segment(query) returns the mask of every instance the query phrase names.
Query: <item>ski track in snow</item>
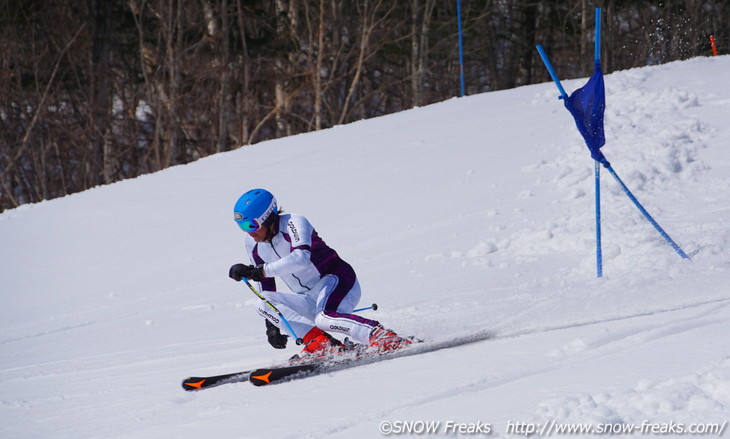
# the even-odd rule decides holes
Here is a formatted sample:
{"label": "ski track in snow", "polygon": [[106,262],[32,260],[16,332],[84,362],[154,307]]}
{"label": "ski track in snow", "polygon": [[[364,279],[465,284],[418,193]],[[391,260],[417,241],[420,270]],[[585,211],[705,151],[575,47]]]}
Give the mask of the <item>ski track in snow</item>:
{"label": "ski track in snow", "polygon": [[[607,172],[601,172],[604,278],[595,279],[592,161],[552,83],[455,99],[422,108],[244,148],[127,181],[4,212],[0,217],[0,329],[0,438],[42,438],[373,438],[381,421],[487,422],[493,425],[493,437],[508,437],[508,422],[636,425],[645,422],[721,423],[730,418],[730,294],[726,283],[730,276],[730,89],[717,85],[730,69],[730,57],[723,55],[607,74],[606,156],[622,179],[659,223],[693,259],[685,262],[650,226]],[[244,259],[241,235],[229,217],[233,201],[250,186],[270,188],[287,211],[308,215],[322,237],[356,268],[364,292],[361,304],[379,303],[380,309],[366,314],[398,332],[435,340],[488,331],[495,335],[491,340],[346,369],[260,389],[242,382],[191,394],[180,390],[180,380],[190,375],[210,375],[274,364],[296,352],[292,342],[285,352],[270,349],[254,308],[258,299],[225,277],[229,265]],[[563,82],[569,92],[585,83],[585,79]],[[465,437],[442,431],[437,437]]]}
{"label": "ski track in snow", "polygon": [[[411,412],[421,407],[441,401],[456,403],[455,399],[461,398],[468,394],[477,394],[509,385],[517,381],[548,374],[569,365],[578,353],[583,361],[597,359],[628,346],[637,346],[680,333],[720,324],[728,325],[723,316],[717,316],[721,307],[727,316],[730,312],[730,298],[709,303],[698,303],[674,309],[598,321],[572,324],[561,327],[527,331],[519,334],[500,335],[493,339],[482,340],[487,344],[520,337],[540,336],[550,332],[569,332],[573,328],[619,323],[624,320],[636,320],[636,327],[616,331],[606,336],[594,338],[588,342],[578,339],[560,350],[548,352],[546,362],[496,376],[492,375],[413,398],[407,398],[395,404],[385,404],[383,408],[359,417],[356,423],[344,423],[332,426],[328,430],[294,435],[287,437],[329,437],[336,434],[346,438],[349,430],[363,423],[397,418],[400,412]],[[656,390],[668,386],[681,387],[684,383],[696,381],[697,374],[656,384],[646,381],[639,384],[639,389],[615,394],[604,393],[544,401],[539,404],[536,417],[528,420],[535,423],[543,422],[547,419],[563,422],[603,424],[608,423],[628,423],[617,414],[617,407],[607,408],[623,402],[622,411],[640,410],[642,401],[655,399],[652,404],[673,406],[676,402],[659,399],[656,393],[668,394],[672,392]],[[698,376],[706,382],[700,392],[706,400],[695,404],[701,406],[714,406],[722,410],[730,394],[730,373],[730,356],[719,371],[707,372]],[[645,324],[643,317],[683,312],[692,311],[691,315],[678,319]],[[718,389],[714,392],[705,393],[708,389]],[[678,403],[680,408],[686,404]]]}

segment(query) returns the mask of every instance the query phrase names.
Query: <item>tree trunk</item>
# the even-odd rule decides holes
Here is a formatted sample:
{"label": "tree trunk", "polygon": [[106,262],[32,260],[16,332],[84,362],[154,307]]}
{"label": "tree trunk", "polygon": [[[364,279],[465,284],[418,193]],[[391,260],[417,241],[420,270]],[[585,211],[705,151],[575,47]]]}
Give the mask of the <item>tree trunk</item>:
{"label": "tree trunk", "polygon": [[168,116],[164,118],[166,126],[161,130],[167,134],[165,141],[165,168],[180,163],[181,153],[179,149],[180,137],[179,96],[182,77],[181,73],[180,56],[183,49],[183,33],[184,29],[183,14],[183,0],[168,0],[165,28],[166,40],[166,60],[168,76],[168,92],[166,99]]}
{"label": "tree trunk", "polygon": [[230,71],[231,67],[230,54],[230,29],[228,13],[228,0],[220,0],[220,6],[221,26],[220,30],[221,50],[220,58],[221,62],[220,89],[218,103],[219,107],[218,136],[216,147],[216,152],[220,152],[228,150],[229,135],[229,122],[231,119],[231,93],[230,88],[231,76]]}
{"label": "tree trunk", "polygon": [[250,116],[253,112],[253,100],[250,89],[250,77],[251,61],[249,57],[249,50],[246,39],[246,32],[247,30],[244,18],[244,12],[240,1],[237,1],[237,18],[242,48],[240,61],[238,63],[241,67],[241,82],[240,84],[241,90],[238,101],[238,110],[240,129],[238,142],[242,145],[248,144],[250,135],[249,130]]}
{"label": "tree trunk", "polygon": [[317,32],[317,39],[315,71],[313,72],[314,86],[314,106],[315,130],[322,130],[322,99],[323,89],[322,78],[324,65],[323,64],[325,49],[324,37],[325,31],[325,0],[319,0],[319,16]]}
{"label": "tree trunk", "polygon": [[[277,130],[276,134],[278,138],[289,134],[289,129],[284,117],[282,117],[282,113],[287,113],[286,73],[287,69],[283,58],[281,54],[277,54],[275,60],[276,71],[275,72],[275,88],[274,92],[275,98],[275,112],[274,114]],[[286,0],[275,0],[276,26],[277,36],[281,39],[288,31],[284,17],[287,15]]]}
{"label": "tree trunk", "polygon": [[113,163],[112,158],[111,121],[113,84],[111,79],[110,58],[112,50],[111,44],[112,38],[111,22],[112,18],[112,3],[104,0],[91,0],[91,6],[90,10],[93,21],[93,39],[91,51],[91,88],[89,110],[90,143],[89,148],[90,153],[86,165],[87,179],[94,184],[106,184],[112,182]]}
{"label": "tree trunk", "polygon": [[581,0],[581,15],[580,50],[581,76],[589,76],[591,71],[591,67],[593,63],[588,61],[593,59],[591,49],[591,37],[593,33],[590,24],[590,9],[587,0]]}
{"label": "tree trunk", "polygon": [[420,106],[421,96],[419,62],[419,49],[421,41],[418,29],[419,17],[421,13],[421,0],[411,0],[411,28],[410,32],[411,36],[411,52],[410,63],[412,104],[415,106]]}

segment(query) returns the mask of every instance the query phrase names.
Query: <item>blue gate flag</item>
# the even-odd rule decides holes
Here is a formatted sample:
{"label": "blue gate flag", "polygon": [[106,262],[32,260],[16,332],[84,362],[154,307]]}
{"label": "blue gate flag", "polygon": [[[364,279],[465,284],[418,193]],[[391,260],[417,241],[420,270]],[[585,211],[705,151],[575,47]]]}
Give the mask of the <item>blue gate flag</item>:
{"label": "blue gate flag", "polygon": [[603,75],[600,62],[594,62],[594,73],[583,87],[576,90],[565,101],[565,106],[574,118],[578,129],[584,139],[593,159],[605,165],[609,164],[599,149],[606,143],[604,131],[605,93]]}
{"label": "blue gate flag", "polygon": [[600,8],[596,8],[596,24],[594,60],[594,72],[585,85],[568,96],[561,84],[542,46],[538,44],[536,47],[549,73],[560,93],[560,99],[563,99],[565,107],[571,114],[594,160],[596,204],[596,247],[597,277],[602,277],[601,225],[600,200],[600,165],[605,166],[623,189],[630,199],[646,218],[683,259],[690,259],[686,254],[657,223],[629,190],[613,169],[600,150],[606,141],[604,130],[605,95],[604,83],[600,60]]}

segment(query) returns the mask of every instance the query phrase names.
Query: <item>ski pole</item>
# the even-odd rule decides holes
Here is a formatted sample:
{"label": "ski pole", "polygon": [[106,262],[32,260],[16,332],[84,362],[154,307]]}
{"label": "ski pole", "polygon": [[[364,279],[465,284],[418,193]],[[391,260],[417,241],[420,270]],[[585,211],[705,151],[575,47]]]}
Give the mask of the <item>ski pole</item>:
{"label": "ski pole", "polygon": [[298,337],[293,329],[287,320],[279,310],[272,304],[259,292],[256,289],[246,278],[242,278],[242,279],[252,292],[257,295],[260,299],[264,301],[266,305],[272,309],[281,319],[287,328],[290,334],[296,341],[296,345],[301,345],[304,343],[303,339]]}
{"label": "ski pole", "polygon": [[352,311],[354,313],[369,310],[371,309],[375,311],[376,310],[378,309],[378,305],[375,303],[371,304],[373,305],[367,307],[356,309]]}

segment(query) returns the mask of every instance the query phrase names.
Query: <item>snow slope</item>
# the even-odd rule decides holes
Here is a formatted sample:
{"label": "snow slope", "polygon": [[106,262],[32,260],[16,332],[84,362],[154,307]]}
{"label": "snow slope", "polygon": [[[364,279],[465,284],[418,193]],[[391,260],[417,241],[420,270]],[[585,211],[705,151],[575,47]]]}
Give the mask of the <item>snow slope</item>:
{"label": "snow slope", "polygon": [[[678,427],[726,432],[730,413],[730,127],[730,90],[726,84],[730,58],[724,55],[608,74],[605,154],[621,178],[693,260],[682,260],[638,212],[607,172],[602,174],[604,278],[595,278],[593,163],[552,83],[472,96],[318,132],[262,143],[142,177],[0,214],[0,438],[375,438],[389,432],[408,437],[431,424],[434,437],[514,436],[545,429],[534,437],[559,436],[558,427],[581,425],[596,429],[632,429],[635,437]],[[367,314],[401,333],[439,339],[491,329],[496,337],[476,344],[374,364],[267,388],[236,384],[196,393],[182,392],[179,381],[184,377],[242,370],[284,359],[298,351],[292,342],[284,352],[268,347],[252,293],[226,277],[230,264],[245,260],[241,233],[232,220],[232,206],[240,194],[252,187],[270,188],[287,211],[308,215],[323,238],[357,269],[364,291],[363,306],[377,301],[381,309]],[[564,82],[569,93],[586,80]],[[466,423],[461,433],[452,423]]]}

